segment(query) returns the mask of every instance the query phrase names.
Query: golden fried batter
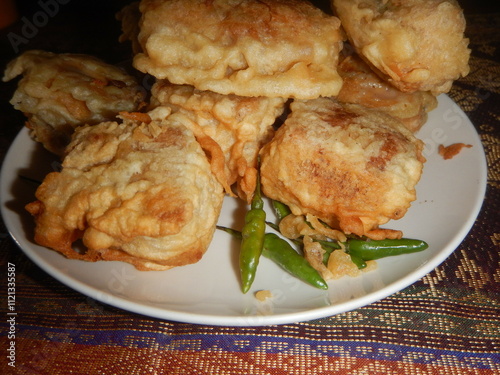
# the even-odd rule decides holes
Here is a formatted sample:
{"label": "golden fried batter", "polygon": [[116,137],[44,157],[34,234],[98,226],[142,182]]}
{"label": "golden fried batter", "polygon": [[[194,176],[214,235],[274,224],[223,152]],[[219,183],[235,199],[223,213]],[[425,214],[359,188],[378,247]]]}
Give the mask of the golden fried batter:
{"label": "golden fried batter", "polygon": [[294,97],[304,99],[337,95],[341,85],[341,80],[336,70],[339,52],[342,47],[342,36],[340,32],[340,21],[335,17],[326,14],[306,1],[300,0],[142,0],[140,4],[141,17],[139,39],[143,51],[134,57],[134,66],[141,71],[177,84],[190,84],[201,90],[208,90],[224,94],[235,94],[243,96]]}
{"label": "golden fried batter", "polygon": [[32,50],[24,53],[8,64],[3,80],[8,81],[18,76],[23,75],[10,103],[28,117],[27,125],[33,138],[43,144],[46,149],[60,156],[64,155],[64,148],[69,142],[71,135],[76,127],[85,124],[95,124],[108,120],[113,120],[120,111],[135,111],[146,95],[134,78],[119,68],[108,64],[91,56],[75,54],[58,54],[36,50]]}
{"label": "golden fried batter", "polygon": [[[153,121],[147,124],[124,119],[124,123],[106,122],[93,126],[83,126],[76,130],[61,172],[50,173],[37,190],[36,196],[38,200],[27,205],[27,210],[36,217],[35,240],[38,244],[54,249],[70,258],[90,261],[109,260],[118,260],[131,263],[140,270],[161,270],[196,262],[202,257],[209,245],[213,235],[224,195],[222,187],[211,173],[209,164],[204,153],[190,130],[172,120],[166,120],[161,123]],[[87,249],[82,253],[72,248],[74,242],[80,238]]]}
{"label": "golden fried batter", "polygon": [[309,101],[295,101],[291,106],[292,113],[277,132],[273,140],[261,149],[261,168],[262,188],[265,195],[289,205],[294,215],[311,214],[347,234],[365,235],[371,238],[401,237],[400,231],[379,229],[379,225],[403,216],[416,196],[415,187],[421,176],[424,159],[421,154],[423,146],[404,125],[387,114],[354,104],[341,104],[327,97]]}
{"label": "golden fried batter", "polygon": [[188,127],[195,127],[216,142],[222,154],[223,164],[220,171],[216,171],[216,175],[221,176],[223,185],[229,187],[236,183],[235,188],[238,196],[247,201],[251,199],[256,185],[257,165],[257,156],[262,145],[268,142],[274,134],[273,124],[278,116],[283,113],[285,100],[281,98],[253,97],[244,97],[233,95],[223,95],[207,91],[201,91],[187,85],[174,85],[164,81],[159,81],[152,87],[152,105],[166,107],[170,109],[174,118],[178,118]]}
{"label": "golden fried batter", "polygon": [[398,119],[412,132],[416,132],[424,125],[427,120],[427,113],[437,107],[437,100],[435,96],[429,92],[418,91],[410,93],[403,93],[382,79],[358,56],[354,54],[346,57],[339,63],[339,72],[343,79],[343,85],[337,99],[342,102],[358,104],[385,112]]}
{"label": "golden fried batter", "polygon": [[468,62],[469,58],[468,39],[464,38],[465,18],[456,0],[331,0],[335,13],[340,19],[349,39],[359,54],[378,70],[381,75],[399,89],[406,92],[421,91],[431,91],[435,94],[449,92],[453,81],[468,74],[469,70]]}
{"label": "golden fried batter", "polygon": [[127,5],[120,10],[116,15],[117,20],[120,21],[122,33],[119,38],[119,42],[124,42],[129,41],[131,44],[132,53],[136,54],[142,51],[142,49],[138,40],[139,28],[139,23],[141,16],[139,9],[139,1]]}

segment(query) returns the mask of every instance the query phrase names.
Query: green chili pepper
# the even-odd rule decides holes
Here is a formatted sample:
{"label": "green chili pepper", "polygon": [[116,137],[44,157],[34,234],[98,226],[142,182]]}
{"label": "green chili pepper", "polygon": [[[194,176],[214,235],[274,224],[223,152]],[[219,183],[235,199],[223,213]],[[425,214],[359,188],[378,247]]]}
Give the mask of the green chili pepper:
{"label": "green chili pepper", "polygon": [[38,180],[30,178],[30,177],[22,175],[18,175],[20,179],[24,180],[24,181],[28,182],[33,185],[38,187],[38,186],[42,184],[42,182]]}
{"label": "green chili pepper", "polygon": [[424,241],[420,240],[403,238],[402,239],[366,240],[351,238],[345,242],[346,252],[352,256],[358,257],[364,261],[380,259],[385,257],[411,253],[422,251],[428,248],[428,244]]}
{"label": "green chili pepper", "polygon": [[274,200],[273,199],[272,204],[278,219],[278,223],[285,217],[292,213],[288,206],[278,201]]}
{"label": "green chili pepper", "polygon": [[313,239],[314,242],[318,242],[321,246],[324,251],[325,251],[323,255],[323,264],[326,266],[328,264],[328,260],[330,256],[333,251],[341,248],[339,244],[337,242],[331,241],[319,240]]}
{"label": "green chili pepper", "polygon": [[359,269],[363,269],[367,267],[367,263],[361,258],[360,257],[353,254],[349,254],[351,260],[358,268]]}
{"label": "green chili pepper", "polygon": [[266,221],[266,224],[276,231],[279,232],[280,232],[279,225],[276,224],[268,221]]}
{"label": "green chili pepper", "polygon": [[[327,289],[328,286],[317,270],[313,268],[305,258],[294,250],[292,246],[285,240],[273,233],[266,233],[264,239],[264,243],[262,255],[276,263],[282,268],[294,276],[320,289]],[[217,226],[218,229],[228,233],[237,239],[242,239],[242,234],[240,231],[221,226]]]}
{"label": "green chili pepper", "polygon": [[220,230],[224,231],[231,235],[236,239],[240,240],[240,242],[242,238],[242,234],[241,231],[240,231],[230,228],[218,225],[215,227]]}
{"label": "green chili pepper", "polygon": [[334,250],[339,249],[341,249],[341,247],[336,241],[332,241],[322,240],[313,239],[314,242],[318,242],[322,247],[324,250],[330,253]]}
{"label": "green chili pepper", "polygon": [[[335,250],[341,249],[341,246],[335,241],[312,240],[319,243],[320,243],[322,247],[325,252],[323,255],[323,264],[326,266],[328,263],[329,258],[332,252]],[[367,265],[365,261],[359,257],[355,255],[351,254],[349,254],[352,262],[359,268],[357,269],[363,269],[367,267]]]}
{"label": "green chili pepper", "polygon": [[[293,239],[287,239],[290,241],[294,244],[298,246],[302,246],[303,242],[303,236],[300,236],[300,237]],[[266,221],[266,224],[277,232],[281,234],[280,230],[279,225],[276,224],[268,221]]]}
{"label": "green chili pepper", "polygon": [[273,261],[286,271],[305,282],[317,288],[324,289],[328,289],[328,286],[317,270],[313,268],[307,260],[300,254],[285,240],[273,233],[266,233],[264,240],[264,246],[262,254]]}
{"label": "green chili pepper", "polygon": [[242,284],[242,290],[244,294],[249,290],[254,280],[261,253],[263,248],[266,225],[266,214],[263,208],[264,204],[260,190],[260,177],[258,173],[256,186],[250,209],[245,216],[245,223],[242,230],[242,237],[239,261]]}

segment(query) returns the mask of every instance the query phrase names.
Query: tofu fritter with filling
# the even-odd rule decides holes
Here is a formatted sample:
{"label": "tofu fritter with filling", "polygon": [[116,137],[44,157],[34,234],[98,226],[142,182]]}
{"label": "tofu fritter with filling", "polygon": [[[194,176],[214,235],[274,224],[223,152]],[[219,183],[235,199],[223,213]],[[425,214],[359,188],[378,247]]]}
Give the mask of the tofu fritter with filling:
{"label": "tofu fritter with filling", "polygon": [[142,0],[140,4],[141,18],[138,39],[143,51],[134,57],[134,66],[139,70],[161,79],[168,79],[171,83],[194,85],[197,89],[244,96],[260,96],[309,99],[321,96],[332,96],[337,94],[341,85],[341,80],[337,72],[338,54],[342,47],[343,36],[340,31],[340,21],[303,0]]}
{"label": "tofu fritter with filling", "polygon": [[291,104],[291,115],[277,131],[274,138],[261,151],[261,177],[263,193],[268,197],[287,204],[295,215],[311,214],[343,232],[376,239],[401,237],[401,232],[378,227],[392,219],[399,219],[404,216],[411,203],[416,197],[415,187],[421,176],[424,159],[421,153],[423,144],[399,121],[384,113],[353,104],[341,104],[330,98],[320,98],[312,101],[296,101]]}
{"label": "tofu fritter with filling", "polygon": [[125,6],[116,14],[116,19],[121,23],[121,29],[122,33],[119,38],[119,42],[130,42],[132,54],[136,54],[142,51],[142,49],[138,40],[139,28],[139,23],[141,16],[139,9],[139,1],[133,2]]}
{"label": "tofu fritter with filling", "polygon": [[135,111],[145,98],[145,92],[133,77],[118,67],[106,63],[92,56],[77,54],[58,54],[37,50],[32,50],[24,53],[9,63],[5,71],[4,81],[12,80],[19,75],[23,75],[10,102],[14,108],[23,112],[27,117],[26,125],[30,130],[30,135],[52,153],[62,156],[75,128],[85,124],[96,124],[104,121],[113,120],[120,111]]}
{"label": "tofu fritter with filling", "polygon": [[[38,244],[56,250],[69,258],[89,261],[116,260],[130,263],[140,270],[163,270],[199,261],[211,242],[220,211],[224,195],[222,187],[212,174],[206,157],[191,131],[178,122],[168,120],[161,122],[140,123],[124,119],[123,123],[106,122],[93,126],[84,126],[77,129],[67,155],[63,162],[62,171],[49,173],[36,192],[37,200],[27,205],[27,209],[35,218],[35,240]],[[86,248],[83,252],[73,248],[74,242],[81,238]]]}
{"label": "tofu fritter with filling", "polygon": [[281,115],[284,109],[285,100],[281,98],[253,97],[244,97],[233,95],[223,95],[207,91],[201,91],[187,85],[173,85],[166,81],[159,81],[152,87],[152,106],[157,107],[161,106],[170,108],[173,117],[182,117],[184,125],[190,122],[196,134],[196,129],[213,140],[221,150],[212,151],[212,160],[217,152],[220,156],[221,162],[215,173],[227,189],[234,190],[239,197],[246,201],[250,201],[256,186],[257,166],[257,158],[261,147],[271,139],[274,134],[273,125],[277,117]]}
{"label": "tofu fritter with filling", "polygon": [[453,81],[469,73],[469,58],[468,39],[464,37],[465,19],[462,10],[456,0],[331,0],[335,14],[339,17],[349,39],[358,53],[381,74],[381,76],[402,91],[408,92],[419,91],[431,91],[436,94],[449,92]]}
{"label": "tofu fritter with filling", "polygon": [[393,86],[379,77],[358,55],[352,54],[342,59],[339,65],[339,72],[343,79],[343,86],[337,98],[340,102],[357,104],[376,109],[387,113],[401,121],[409,130],[415,133],[426,123],[429,112],[437,107],[437,100],[435,96],[429,92],[420,91],[403,93]]}

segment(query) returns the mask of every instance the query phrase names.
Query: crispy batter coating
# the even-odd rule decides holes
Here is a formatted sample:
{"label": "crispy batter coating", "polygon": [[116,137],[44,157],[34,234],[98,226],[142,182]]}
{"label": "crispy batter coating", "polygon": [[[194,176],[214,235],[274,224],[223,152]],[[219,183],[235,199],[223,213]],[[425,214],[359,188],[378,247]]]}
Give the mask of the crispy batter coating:
{"label": "crispy batter coating", "polygon": [[244,97],[233,95],[224,95],[208,91],[201,91],[187,85],[175,85],[163,80],[156,82],[152,89],[152,105],[156,107],[160,106],[170,108],[173,118],[178,118],[187,126],[193,129],[198,137],[196,129],[216,142],[219,149],[212,148],[212,160],[217,153],[221,159],[220,167],[215,172],[227,189],[234,185],[236,193],[242,199],[249,202],[255,189],[257,172],[257,157],[261,147],[271,139],[274,134],[273,125],[277,117],[281,115],[284,109],[285,100],[281,98],[253,97]]}
{"label": "crispy batter coating", "polygon": [[135,56],[134,65],[138,70],[177,84],[190,84],[201,90],[208,90],[224,94],[235,94],[243,96],[294,97],[304,99],[337,95],[341,85],[341,80],[337,72],[338,54],[342,47],[342,37],[339,19],[326,14],[306,1],[300,0],[142,0],[140,6],[141,14],[139,39],[143,52]]}
{"label": "crispy batter coating", "polygon": [[340,104],[332,99],[321,98],[310,101],[295,101],[291,106],[291,115],[278,130],[273,140],[261,149],[261,168],[262,188],[265,195],[289,205],[294,215],[311,214],[347,234],[365,235],[371,238],[401,237],[401,232],[378,228],[391,219],[398,219],[404,216],[412,201],[416,198],[415,187],[421,176],[424,159],[421,154],[423,144],[397,120],[384,113],[353,104]]}
{"label": "crispy batter coating", "polygon": [[[82,126],[76,130],[61,172],[50,173],[36,191],[37,201],[28,204],[26,208],[36,218],[35,241],[40,245],[54,249],[69,258],[90,261],[117,260],[131,263],[140,270],[161,270],[196,262],[203,256],[211,241],[224,196],[222,187],[211,173],[209,163],[191,131],[173,120],[158,122],[153,121],[148,124],[124,119],[124,123],[106,122],[93,126]],[[86,249],[83,253],[73,249],[73,243],[81,238]]]}
{"label": "crispy batter coating", "polygon": [[469,70],[468,62],[469,58],[468,39],[464,37],[465,19],[462,11],[456,0],[331,0],[335,13],[340,19],[349,39],[359,54],[378,70],[382,76],[402,91],[410,92],[417,91],[431,91],[436,94],[449,92],[453,81],[468,74]]}
{"label": "crispy batter coating", "polygon": [[46,149],[60,156],[64,155],[64,148],[69,143],[71,135],[76,127],[85,124],[95,124],[108,120],[113,120],[120,111],[135,111],[146,95],[133,77],[127,74],[121,69],[90,56],[75,54],[58,54],[37,50],[32,50],[24,53],[8,64],[3,80],[8,81],[20,75],[23,76],[10,102],[15,108],[23,112],[27,117],[27,125],[33,138],[43,144]]}
{"label": "crispy batter coating", "polygon": [[339,72],[343,79],[343,85],[337,99],[342,102],[358,104],[385,112],[398,119],[412,132],[416,132],[424,125],[427,120],[427,113],[437,107],[437,99],[432,93],[421,91],[403,93],[374,73],[370,66],[363,61],[358,55],[353,54],[342,59],[339,65]]}

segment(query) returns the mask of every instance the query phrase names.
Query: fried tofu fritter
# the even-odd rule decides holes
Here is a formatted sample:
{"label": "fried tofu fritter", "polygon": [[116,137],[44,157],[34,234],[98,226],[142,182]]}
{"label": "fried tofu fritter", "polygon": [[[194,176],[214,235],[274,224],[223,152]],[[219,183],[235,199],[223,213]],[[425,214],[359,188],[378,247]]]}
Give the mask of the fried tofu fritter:
{"label": "fried tofu fritter", "polygon": [[[159,122],[152,121],[148,124],[124,120],[124,123],[110,122],[78,128],[70,145],[68,154],[64,160],[62,171],[50,173],[36,191],[37,201],[28,204],[26,208],[36,218],[35,239],[38,244],[54,249],[69,258],[91,261],[106,260],[118,260],[131,263],[140,270],[161,270],[196,262],[201,258],[210,244],[221,207],[224,195],[222,187],[212,174],[206,156],[190,131],[182,125],[170,120]],[[81,237],[86,248],[82,253],[72,248],[73,243]]]}
{"label": "fried tofu fritter", "polygon": [[356,51],[389,82],[404,92],[431,91],[436,94],[449,92],[453,81],[468,74],[469,70],[468,62],[469,58],[468,39],[464,37],[465,23],[463,12],[455,0],[331,0],[334,11],[340,19],[348,37]]}
{"label": "fried tofu fritter", "polygon": [[257,159],[260,148],[272,138],[274,134],[273,125],[277,117],[281,115],[284,109],[285,100],[281,98],[253,97],[244,97],[233,95],[224,95],[206,91],[201,91],[187,85],[174,85],[164,81],[159,81],[152,87],[152,107],[167,107],[169,115],[178,119],[190,128],[196,127],[204,136],[209,137],[215,142],[220,150],[216,150],[212,153],[218,152],[223,162],[215,172],[230,194],[233,185],[238,196],[245,201],[250,201],[256,186],[257,166]]}
{"label": "fried tofu fritter", "polygon": [[119,42],[127,42],[127,41],[131,43],[131,49],[133,54],[136,54],[142,51],[142,48],[138,40],[138,37],[140,29],[139,24],[141,16],[139,9],[139,2],[132,2],[121,9],[116,15],[117,20],[120,21],[122,33],[119,38]]}
{"label": "fried tofu fritter", "polygon": [[133,77],[127,74],[120,68],[107,64],[100,60],[91,56],[75,54],[57,54],[33,49],[24,53],[8,64],[3,80],[8,81],[19,75],[23,75],[10,103],[28,117],[27,125],[33,138],[44,145],[46,149],[60,156],[64,155],[64,149],[69,142],[75,127],[86,124],[96,124],[104,121],[113,120],[120,111],[135,111],[145,98],[145,93]]}
{"label": "fried tofu fritter", "polygon": [[343,79],[343,85],[337,99],[341,102],[358,104],[385,112],[399,120],[411,131],[415,133],[424,125],[427,120],[427,113],[437,107],[437,100],[435,96],[429,92],[420,91],[412,92],[402,92],[376,75],[373,71],[359,56],[352,54],[342,59],[339,65],[339,72]]}
{"label": "fried tofu fritter", "polygon": [[354,104],[340,104],[333,99],[322,98],[309,101],[296,101],[291,105],[292,113],[276,133],[275,138],[261,149],[261,177],[263,193],[268,197],[287,204],[295,215],[311,214],[347,234],[351,233],[376,239],[401,236],[401,232],[378,228],[391,219],[399,219],[403,216],[416,196],[415,187],[421,176],[424,159],[421,153],[424,144],[415,138],[411,132],[389,115]]}
{"label": "fried tofu fritter", "polygon": [[141,18],[138,39],[143,51],[134,57],[134,66],[141,71],[176,84],[189,84],[201,90],[245,96],[292,97],[305,99],[337,95],[341,85],[341,80],[336,70],[343,37],[340,31],[340,21],[335,17],[328,15],[308,2],[300,0],[236,0],[232,1],[220,0],[209,1],[199,0],[142,0],[140,4]]}

